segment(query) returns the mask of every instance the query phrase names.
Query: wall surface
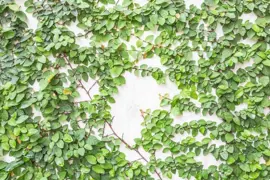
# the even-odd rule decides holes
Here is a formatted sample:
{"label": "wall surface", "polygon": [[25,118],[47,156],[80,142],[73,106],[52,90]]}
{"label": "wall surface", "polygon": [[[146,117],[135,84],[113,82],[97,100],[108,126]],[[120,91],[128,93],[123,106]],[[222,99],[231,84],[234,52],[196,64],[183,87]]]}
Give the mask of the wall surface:
{"label": "wall surface", "polygon": [[[138,77],[130,73],[125,73],[126,82],[127,83],[119,88],[119,93],[114,96],[116,103],[111,105],[112,109],[111,112],[114,117],[112,125],[117,133],[122,136],[129,144],[134,145],[134,139],[140,137],[141,125],[143,118],[141,117],[140,110],[152,109],[150,110],[160,109],[159,102],[160,104],[159,94],[163,94],[168,93],[172,97],[180,92],[174,84],[168,80],[167,81],[166,85],[158,85],[152,77]],[[175,123],[182,124],[182,123],[200,119],[211,120],[219,123],[222,121],[216,116],[206,116],[190,113],[185,113],[179,117],[175,117]],[[161,65],[159,57],[152,57],[154,58],[141,60],[138,64],[147,64],[153,67],[159,67],[164,70],[167,69]],[[215,158],[210,155],[208,156],[200,156],[196,159],[202,162],[205,168],[213,164],[217,165],[221,162],[216,161]],[[36,19],[29,14],[27,14],[29,28],[34,30],[38,28],[38,23]],[[127,155],[127,159],[132,161],[133,160],[139,159],[138,155],[122,146],[121,149]],[[187,7],[193,5],[200,7],[203,0],[186,0]],[[256,21],[256,16],[253,14],[247,14],[241,17],[244,21],[248,20],[252,22]],[[75,41],[81,46],[89,46],[89,40],[83,38],[80,38]],[[84,32],[80,29],[76,28],[76,22],[69,26],[68,28],[76,34]],[[89,98],[82,89],[79,89],[81,97],[77,100],[88,100]],[[21,5],[21,9],[25,11],[24,0],[16,0],[17,4]],[[223,33],[220,25],[216,30],[218,37],[222,37]],[[89,92],[93,95],[98,93],[98,84]],[[249,62],[244,64],[243,64],[236,67],[235,71],[239,68],[249,66],[253,63]],[[91,87],[95,80],[89,80],[89,82],[83,82],[87,87]],[[148,1],[145,0],[137,0],[135,1],[143,5]],[[241,43],[252,44],[255,43],[250,40],[246,40]],[[154,32],[149,32],[146,34],[152,34],[156,36],[160,33],[158,31]],[[136,40],[135,39],[126,43],[130,45],[135,44]],[[160,158],[166,158],[166,154],[158,153]],[[107,126],[106,130],[106,134],[112,134]],[[39,89],[37,82],[34,86],[35,91]],[[175,137],[178,141],[186,136],[182,136]],[[244,104],[238,107],[239,110],[246,107]],[[150,155],[141,150],[146,158]],[[198,56],[193,52],[194,61]],[[173,180],[179,180],[178,176],[174,176]],[[197,136],[198,141],[204,137]],[[223,142],[217,142],[216,140],[215,144],[219,145]],[[36,111],[36,115],[40,115],[40,113]],[[67,69],[64,69],[63,72],[67,72]],[[13,160],[10,157],[6,160]],[[53,58],[51,58],[52,62]]]}

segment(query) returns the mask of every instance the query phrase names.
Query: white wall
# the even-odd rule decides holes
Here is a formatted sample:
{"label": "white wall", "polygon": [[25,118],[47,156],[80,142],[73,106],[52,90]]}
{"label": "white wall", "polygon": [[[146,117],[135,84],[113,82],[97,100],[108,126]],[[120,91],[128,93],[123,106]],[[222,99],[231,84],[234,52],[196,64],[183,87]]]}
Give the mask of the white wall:
{"label": "white wall", "polygon": [[[114,96],[116,103],[112,105],[112,109],[111,113],[115,117],[112,125],[117,133],[124,136],[123,137],[130,145],[134,144],[134,138],[141,137],[140,132],[142,128],[141,124],[143,120],[140,114],[140,109],[144,110],[149,109],[155,110],[160,108],[159,105],[160,101],[159,98],[159,94],[169,93],[171,97],[179,92],[176,86],[168,80],[166,85],[158,85],[152,77],[138,77],[130,73],[125,73],[126,84],[120,87],[119,88],[119,93]],[[197,115],[192,113],[185,113],[180,117],[176,117],[175,120],[178,123],[191,121],[192,120],[203,119],[215,121],[219,123],[221,120],[215,116],[210,116],[206,117],[201,115]],[[218,165],[218,162],[210,155],[208,156],[200,156],[196,159],[202,162],[205,167],[213,164]],[[165,68],[160,64],[159,57],[155,57],[150,59],[142,60],[138,63],[143,64],[147,64],[150,66]],[[136,152],[128,150],[123,146],[121,146],[121,150],[127,155],[127,159],[132,161],[138,159],[139,157]],[[35,30],[37,27],[37,20],[27,13],[29,27]],[[187,7],[192,4],[196,5],[198,8],[202,4],[203,0],[186,0]],[[241,17],[245,20],[249,20],[252,22],[257,18],[254,14],[249,14]],[[68,28],[77,34],[83,32],[76,27],[76,23],[74,23]],[[87,46],[90,42],[85,39],[81,38],[76,41],[82,46]],[[79,100],[85,100],[89,99],[82,89],[78,91],[82,94]],[[16,0],[17,4],[21,5],[22,10],[25,10],[23,4],[25,0]],[[224,35],[220,26],[217,30],[218,38]],[[89,93],[94,94],[98,93],[98,86],[94,86],[96,87]],[[135,1],[141,4],[145,4],[147,0],[137,0]],[[91,80],[85,84],[89,87],[95,82]],[[159,152],[159,158],[164,158],[167,156]],[[106,126],[106,134],[111,134],[110,130]],[[147,153],[141,150],[146,158],[150,157]],[[252,44],[252,41],[243,41],[243,43]],[[173,180],[179,180],[178,176],[174,176]],[[156,35],[160,32],[152,32],[152,34]],[[131,44],[135,44],[135,40],[128,43]],[[175,138],[182,138],[184,137],[178,136]],[[244,65],[246,66],[252,64],[250,63]],[[198,140],[203,137],[198,136]],[[218,144],[223,144],[220,142],[215,142]],[[242,67],[241,65],[236,68]]]}

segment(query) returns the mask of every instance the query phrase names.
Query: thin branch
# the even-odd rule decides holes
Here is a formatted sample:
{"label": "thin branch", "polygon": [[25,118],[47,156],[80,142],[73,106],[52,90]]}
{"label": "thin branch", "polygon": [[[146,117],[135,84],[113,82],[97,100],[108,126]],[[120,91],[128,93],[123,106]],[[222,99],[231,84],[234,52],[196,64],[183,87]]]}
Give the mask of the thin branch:
{"label": "thin branch", "polygon": [[93,87],[97,84],[99,80],[96,80],[95,83],[92,84],[92,85],[88,90],[89,93]]}
{"label": "thin branch", "polygon": [[[112,134],[108,134],[103,136],[104,137],[108,137],[114,135],[113,132]],[[105,122],[104,124],[106,124]]]}
{"label": "thin branch", "polygon": [[155,72],[148,69],[143,69],[136,67],[132,67],[133,70],[137,70],[146,71],[151,73]]}
{"label": "thin branch", "polygon": [[85,100],[81,101],[73,102],[75,104],[84,103],[85,102],[89,102],[89,100]]}
{"label": "thin branch", "polygon": [[[81,80],[78,80],[79,84],[80,82],[81,88],[83,88],[84,89],[90,99],[91,101],[92,99],[92,98],[90,94],[87,90],[83,84]],[[69,60],[66,54],[63,54],[63,57],[66,62],[71,69],[74,70],[74,69],[69,61]]]}
{"label": "thin branch", "polygon": [[144,159],[142,158],[138,158],[138,159],[131,161],[128,163],[133,164],[131,163]]}
{"label": "thin branch", "polygon": [[[137,152],[137,153],[141,158],[142,159],[147,163],[149,162],[141,153],[138,149],[131,148],[133,147],[130,145],[122,138],[115,132],[111,124],[112,123],[109,123],[106,119],[105,121],[113,133],[113,135],[117,137],[123,144],[125,144],[128,149],[133,150],[136,152]],[[159,178],[161,180],[162,180],[161,176],[157,171],[156,169],[155,172]],[[114,119],[114,118],[115,117],[111,118]]]}
{"label": "thin branch", "polygon": [[159,93],[159,97],[162,99],[166,99],[170,101],[171,101],[173,100],[169,98],[160,94]]}
{"label": "thin branch", "polygon": [[102,139],[104,136],[106,125],[106,123],[104,123],[103,126]]}
{"label": "thin branch", "polygon": [[[105,120],[103,132],[103,136],[104,136],[105,126],[107,123],[109,127],[112,131],[114,136],[115,136],[124,144],[129,148],[127,149],[133,150],[146,162],[148,163],[149,162],[141,153],[138,149],[131,148],[133,147],[131,146],[122,138],[115,132],[111,124],[106,120]],[[92,99],[89,92],[82,83],[81,80],[78,80],[81,86],[85,91],[91,100],[92,100]],[[71,69],[74,70],[74,69],[68,59],[67,55],[65,54],[63,54],[64,59]],[[157,170],[155,170],[156,175],[158,176],[160,180],[162,180],[161,176]],[[91,134],[92,128],[93,126],[88,127],[90,128],[90,129],[89,133],[87,137]],[[94,85],[98,82],[96,81],[90,88],[89,90],[91,90],[92,87],[94,87]],[[113,116],[112,121],[114,118]]]}

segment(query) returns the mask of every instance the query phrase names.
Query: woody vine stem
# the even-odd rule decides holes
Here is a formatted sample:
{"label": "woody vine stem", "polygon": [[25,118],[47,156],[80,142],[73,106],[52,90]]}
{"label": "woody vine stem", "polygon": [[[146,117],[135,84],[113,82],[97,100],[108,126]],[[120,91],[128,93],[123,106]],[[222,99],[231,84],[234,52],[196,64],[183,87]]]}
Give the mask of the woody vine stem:
{"label": "woody vine stem", "polygon": [[[125,140],[118,135],[113,128],[112,124],[110,123],[106,120],[105,119],[103,130],[103,134],[104,136],[104,132],[106,127],[105,125],[107,124],[109,128],[110,128],[113,133],[112,135],[113,135],[118,139],[124,144],[125,144],[127,148],[136,152],[141,158],[142,159],[147,163],[149,162],[142,154],[138,149],[136,149],[132,148],[132,146],[128,144]],[[80,85],[87,94],[90,99],[91,100],[92,100],[89,90],[88,91],[86,87],[85,87],[81,81],[82,80],[78,80],[80,84]],[[66,54],[63,54],[63,58],[65,59],[67,65],[73,70],[74,70],[74,69],[69,61],[69,59]],[[162,180],[162,178],[160,174],[157,170],[154,170],[155,174],[159,177],[160,180]],[[97,80],[90,88],[90,90],[97,84]],[[112,122],[114,118],[113,116],[112,120]],[[90,132],[88,133],[91,133],[91,129]]]}

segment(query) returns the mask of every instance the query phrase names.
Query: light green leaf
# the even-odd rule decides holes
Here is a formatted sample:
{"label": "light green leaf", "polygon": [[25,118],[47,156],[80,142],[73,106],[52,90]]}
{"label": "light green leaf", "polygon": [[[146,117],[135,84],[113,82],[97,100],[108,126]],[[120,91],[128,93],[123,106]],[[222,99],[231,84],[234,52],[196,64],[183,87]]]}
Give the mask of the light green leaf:
{"label": "light green leaf", "polygon": [[125,7],[129,6],[132,2],[132,0],[123,0],[122,6]]}
{"label": "light green leaf", "polygon": [[53,142],[57,142],[59,140],[59,136],[60,137],[58,132],[56,133],[52,136],[52,140]]}
{"label": "light green leaf", "polygon": [[24,12],[20,11],[18,11],[17,10],[16,15],[21,21],[26,23],[27,21],[27,17]]}
{"label": "light green leaf", "polygon": [[263,76],[259,78],[259,81],[264,87],[268,85],[269,83],[269,77],[267,76]]}
{"label": "light green leaf", "polygon": [[243,171],[247,172],[250,172],[250,169],[249,164],[242,164],[239,166]]}
{"label": "light green leaf", "polygon": [[43,54],[42,56],[38,57],[38,61],[44,64],[45,62],[46,64],[46,58]]}
{"label": "light green leaf", "polygon": [[270,66],[270,60],[266,60],[262,62],[265,66]]}
{"label": "light green leaf", "polygon": [[114,66],[110,71],[112,75],[116,77],[120,76],[123,71],[123,67],[121,66]]}
{"label": "light green leaf", "polygon": [[143,43],[141,40],[138,40],[136,43],[137,48],[138,47],[141,47]]}
{"label": "light green leaf", "polygon": [[145,41],[150,42],[152,42],[154,38],[154,35],[148,35],[145,39]]}
{"label": "light green leaf", "polygon": [[69,143],[73,142],[73,138],[68,134],[64,134],[63,141]]}
{"label": "light green leaf", "polygon": [[64,159],[61,157],[56,157],[55,160],[56,164],[61,167],[65,166],[64,165]]}
{"label": "light green leaf", "polygon": [[234,136],[232,134],[228,133],[225,135],[225,138],[226,142],[230,143],[231,142],[234,140]]}
{"label": "light green leaf", "polygon": [[106,24],[107,30],[111,30],[114,26],[115,25],[115,21],[109,20],[108,20]]}
{"label": "light green leaf", "polygon": [[245,91],[241,88],[239,89],[235,92],[235,97],[238,99],[243,96],[244,92]]}
{"label": "light green leaf", "polygon": [[3,32],[3,36],[7,39],[10,39],[14,37],[16,33],[14,33],[16,32],[12,30],[8,30]]}
{"label": "light green leaf", "polygon": [[100,174],[104,174],[105,172],[103,168],[101,167],[103,166],[98,165],[94,165],[93,167],[92,165],[92,170],[97,173]]}
{"label": "light green leaf", "polygon": [[220,153],[220,156],[225,160],[227,160],[228,156],[228,152],[226,151],[224,151]]}
{"label": "light green leaf", "polygon": [[225,48],[224,49],[222,52],[222,59],[224,60],[232,55],[233,51],[231,50],[233,49]]}
{"label": "light green leaf", "polygon": [[18,124],[20,124],[27,120],[29,117],[30,116],[24,115],[23,115],[19,117],[16,122]]}
{"label": "light green leaf", "polygon": [[258,25],[254,24],[253,23],[252,28],[253,30],[258,33],[259,31],[260,33],[261,29]]}
{"label": "light green leaf", "polygon": [[19,11],[19,6],[16,4],[12,4],[8,5],[9,9],[11,9],[13,11]]}
{"label": "light green leaf", "polygon": [[228,160],[227,158],[227,163],[230,165],[234,163],[235,161],[234,157],[233,156],[229,156]]}
{"label": "light green leaf", "polygon": [[96,157],[92,155],[87,155],[86,158],[87,162],[89,162],[91,164],[96,164],[97,162]]}

